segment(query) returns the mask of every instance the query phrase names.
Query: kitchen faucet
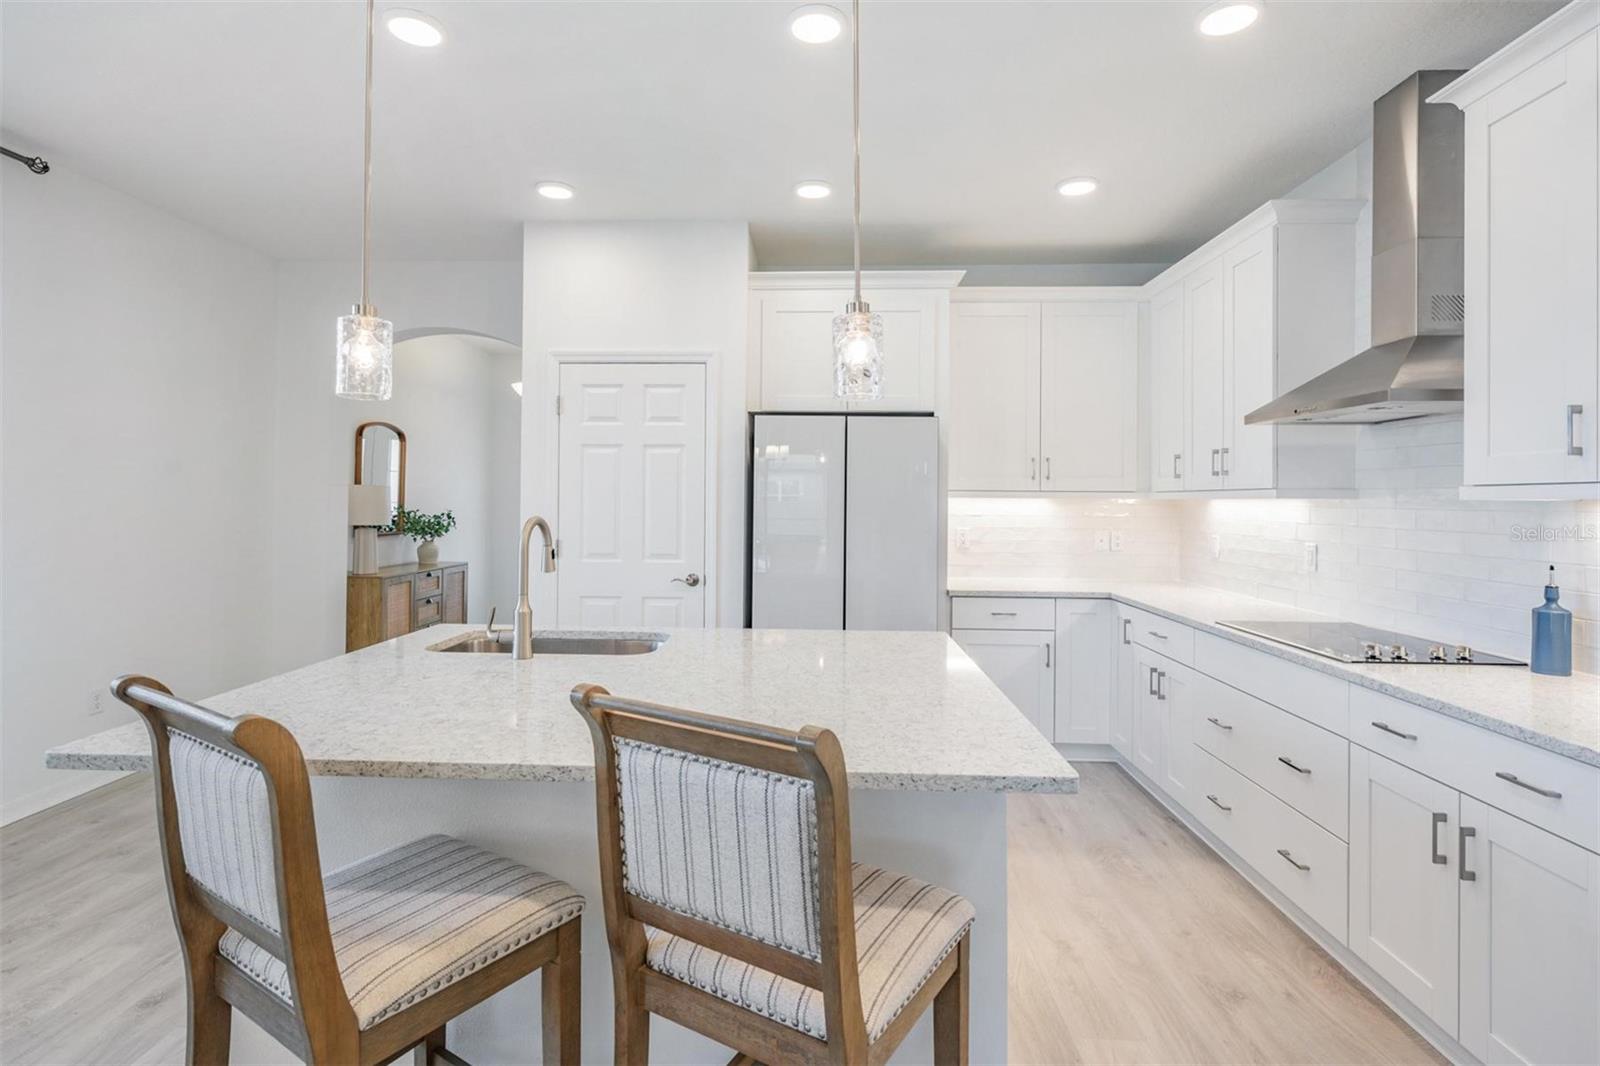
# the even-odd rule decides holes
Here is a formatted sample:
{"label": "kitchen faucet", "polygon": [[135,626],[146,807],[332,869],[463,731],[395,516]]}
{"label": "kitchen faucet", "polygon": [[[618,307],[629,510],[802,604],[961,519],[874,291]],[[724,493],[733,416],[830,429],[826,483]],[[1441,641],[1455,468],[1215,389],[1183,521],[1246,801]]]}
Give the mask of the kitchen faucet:
{"label": "kitchen faucet", "polygon": [[556,570],[556,551],[550,527],[543,517],[536,515],[527,519],[522,529],[521,540],[519,601],[515,612],[514,635],[514,657],[518,660],[530,659],[533,654],[532,612],[529,600],[529,553],[532,534],[536,528],[540,531],[544,544],[543,554],[544,560],[543,569],[547,574]]}

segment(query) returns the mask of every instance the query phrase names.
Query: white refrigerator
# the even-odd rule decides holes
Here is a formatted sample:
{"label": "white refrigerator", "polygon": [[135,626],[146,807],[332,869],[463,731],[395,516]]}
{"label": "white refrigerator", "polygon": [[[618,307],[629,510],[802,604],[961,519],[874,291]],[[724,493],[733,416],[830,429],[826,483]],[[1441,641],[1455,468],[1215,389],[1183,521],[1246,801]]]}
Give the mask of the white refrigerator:
{"label": "white refrigerator", "polygon": [[930,415],[758,414],[753,416],[750,499],[749,620],[753,628],[932,630],[938,627],[939,572],[938,437],[936,418]]}

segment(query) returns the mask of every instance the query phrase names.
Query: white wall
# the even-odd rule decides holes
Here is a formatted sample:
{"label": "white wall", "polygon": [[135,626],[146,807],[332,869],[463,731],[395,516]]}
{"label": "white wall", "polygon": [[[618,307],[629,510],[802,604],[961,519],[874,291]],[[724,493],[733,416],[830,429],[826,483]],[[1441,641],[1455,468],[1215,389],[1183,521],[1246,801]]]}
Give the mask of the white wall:
{"label": "white wall", "polygon": [[[550,353],[634,354],[703,352],[712,354],[717,406],[718,483],[715,487],[718,549],[714,572],[716,625],[742,626],[746,476],[746,308],[751,245],[745,223],[626,222],[533,224],[525,226],[523,276],[523,344],[525,401],[522,440],[523,512],[550,515],[555,512],[555,445]],[[536,618],[556,619],[555,582],[547,575],[535,575]]]}
{"label": "white wall", "polygon": [[[5,241],[0,292],[0,346],[3,350],[3,587],[0,626],[6,657],[0,688],[0,815],[6,822],[104,782],[102,775],[44,770],[42,752],[58,743],[132,720],[132,713],[105,693],[117,673],[142,671],[198,698],[253,680],[267,672],[272,553],[303,538],[271,520],[274,270],[267,258],[58,165],[42,178],[7,162],[0,175]],[[89,714],[96,695],[103,713]]]}
{"label": "white wall", "polygon": [[[274,533],[271,661],[265,673],[275,673],[343,653],[345,586],[348,561],[347,488],[353,473],[353,426],[363,420],[380,417],[387,404],[336,398],[333,391],[332,339],[335,319],[359,296],[359,273],[356,263],[308,262],[278,263],[274,367],[275,434],[272,454]],[[521,333],[520,263],[512,262],[378,262],[373,267],[372,298],[381,315],[393,321],[397,331],[432,328],[482,333],[515,344]],[[412,441],[409,463],[419,463],[420,444]]]}

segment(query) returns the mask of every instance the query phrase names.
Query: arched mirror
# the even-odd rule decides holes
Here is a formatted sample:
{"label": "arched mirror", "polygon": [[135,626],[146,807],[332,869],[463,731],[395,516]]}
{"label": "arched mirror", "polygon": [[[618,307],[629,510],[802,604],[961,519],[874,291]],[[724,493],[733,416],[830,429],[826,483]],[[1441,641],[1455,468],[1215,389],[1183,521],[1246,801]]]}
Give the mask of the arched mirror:
{"label": "arched mirror", "polygon": [[[406,462],[406,437],[404,432],[390,422],[370,421],[356,427],[354,480],[355,484],[382,484],[388,489],[389,509],[391,515],[405,504]],[[391,534],[400,532],[392,529]]]}

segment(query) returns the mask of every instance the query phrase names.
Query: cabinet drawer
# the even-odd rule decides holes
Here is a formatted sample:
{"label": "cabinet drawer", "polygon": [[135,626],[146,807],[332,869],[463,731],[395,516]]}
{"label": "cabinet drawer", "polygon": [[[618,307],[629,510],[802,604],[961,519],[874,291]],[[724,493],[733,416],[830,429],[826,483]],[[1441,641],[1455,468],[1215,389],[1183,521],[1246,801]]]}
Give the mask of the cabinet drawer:
{"label": "cabinet drawer", "polygon": [[414,615],[415,621],[414,628],[420,629],[440,622],[442,618],[442,596],[431,596],[415,600],[415,608]]}
{"label": "cabinet drawer", "polygon": [[1348,683],[1323,673],[1244,646],[1231,640],[1202,632],[1194,635],[1194,667],[1202,672],[1335,733],[1345,736],[1348,720]]}
{"label": "cabinet drawer", "polygon": [[1026,597],[955,597],[952,602],[952,629],[998,629],[1055,630],[1055,604],[1053,599]]}
{"label": "cabinet drawer", "polygon": [[420,598],[422,597],[436,595],[442,591],[442,570],[437,570],[419,572],[415,578],[415,595]]}
{"label": "cabinet drawer", "polygon": [[1317,923],[1343,943],[1347,942],[1348,850],[1346,844],[1198,747],[1195,751],[1195,777],[1198,793],[1195,811],[1201,822]]}
{"label": "cabinet drawer", "polygon": [[1352,741],[1592,851],[1600,851],[1600,770],[1398,699],[1353,685],[1350,696],[1349,730]]}
{"label": "cabinet drawer", "polygon": [[1341,839],[1348,837],[1349,744],[1344,738],[1204,675],[1195,675],[1194,726],[1196,743],[1225,763]]}
{"label": "cabinet drawer", "polygon": [[1130,627],[1132,640],[1141,645],[1187,665],[1193,665],[1194,631],[1189,627],[1153,613],[1130,607],[1132,623]]}

